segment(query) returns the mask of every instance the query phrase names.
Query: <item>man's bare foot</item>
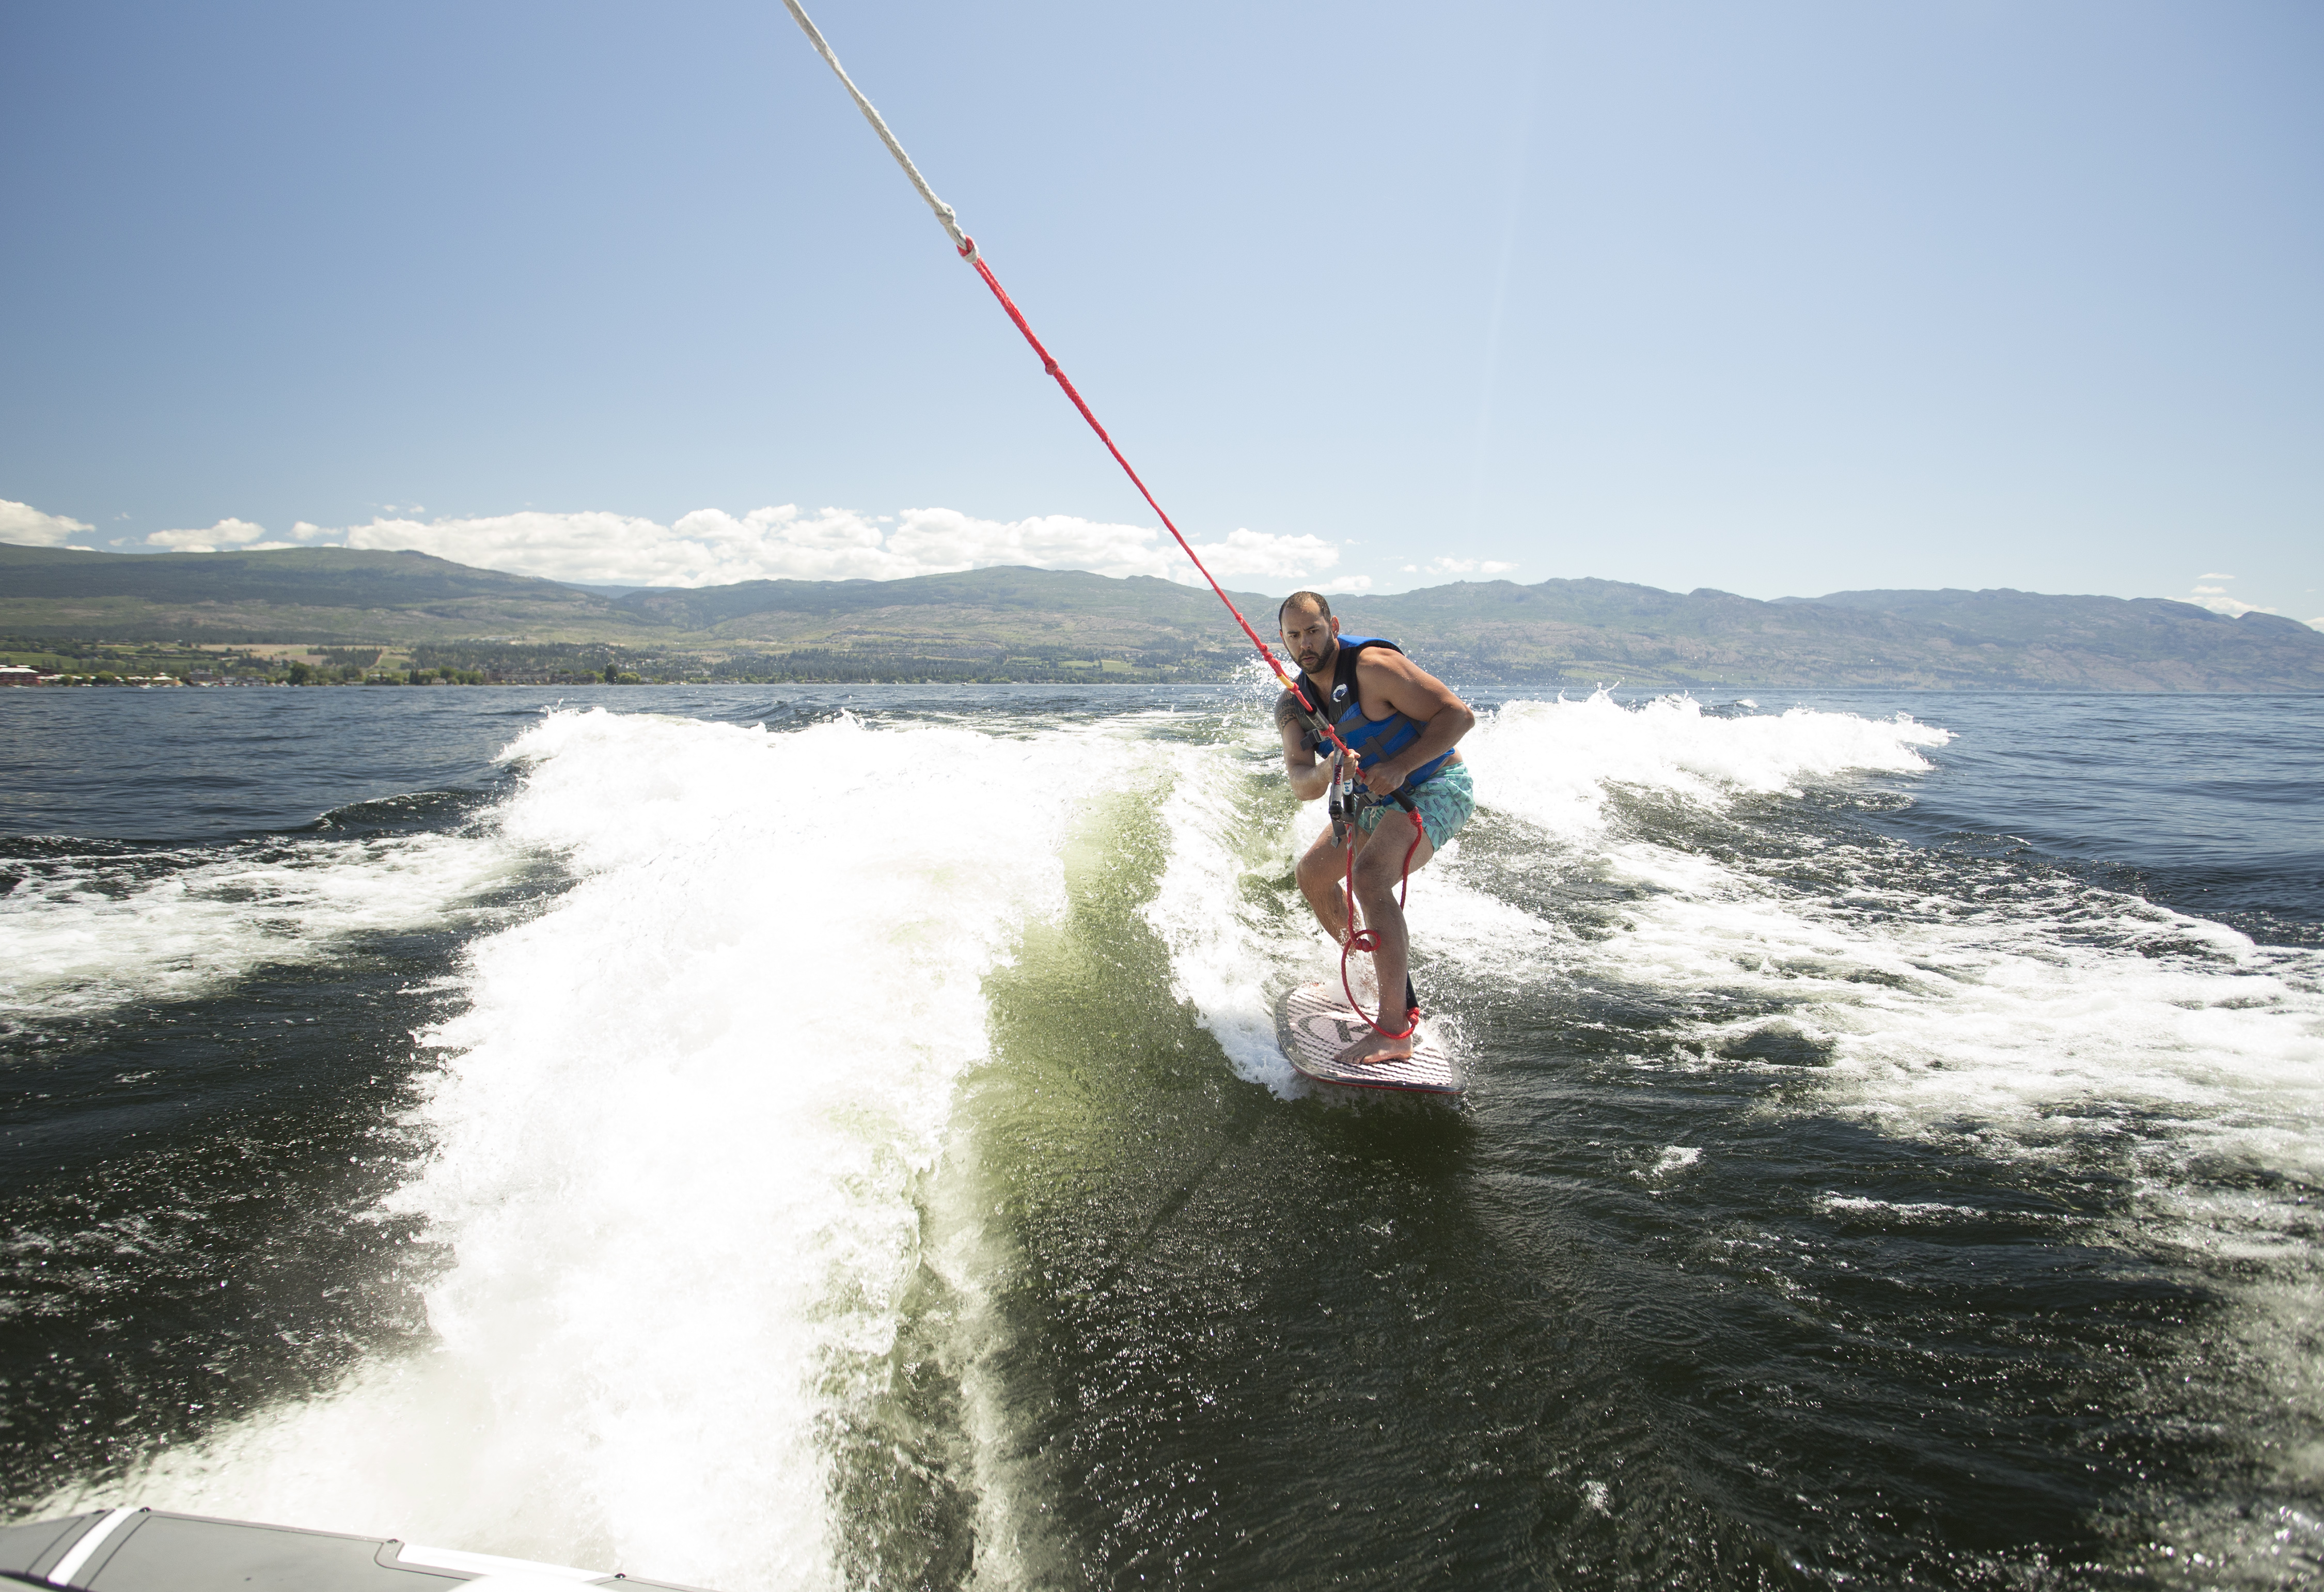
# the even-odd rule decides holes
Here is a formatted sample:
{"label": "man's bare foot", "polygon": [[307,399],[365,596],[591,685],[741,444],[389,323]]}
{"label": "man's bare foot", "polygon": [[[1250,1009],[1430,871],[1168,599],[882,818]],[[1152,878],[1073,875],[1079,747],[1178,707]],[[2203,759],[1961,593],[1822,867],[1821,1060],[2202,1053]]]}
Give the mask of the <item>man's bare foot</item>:
{"label": "man's bare foot", "polygon": [[1412,1055],[1414,1047],[1413,1034],[1392,1038],[1371,1032],[1340,1051],[1335,1060],[1342,1065],[1357,1066],[1378,1064],[1407,1059]]}

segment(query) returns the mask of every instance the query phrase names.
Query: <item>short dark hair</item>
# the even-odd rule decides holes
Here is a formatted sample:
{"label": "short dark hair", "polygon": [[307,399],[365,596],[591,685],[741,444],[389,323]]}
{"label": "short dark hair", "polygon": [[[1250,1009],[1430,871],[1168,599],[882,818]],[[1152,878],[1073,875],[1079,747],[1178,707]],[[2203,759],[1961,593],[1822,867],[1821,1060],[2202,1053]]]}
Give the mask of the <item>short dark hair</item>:
{"label": "short dark hair", "polygon": [[1278,607],[1278,631],[1281,627],[1283,614],[1293,602],[1303,602],[1312,604],[1318,611],[1320,616],[1327,619],[1331,617],[1332,612],[1328,600],[1320,593],[1310,590],[1300,590],[1290,594]]}

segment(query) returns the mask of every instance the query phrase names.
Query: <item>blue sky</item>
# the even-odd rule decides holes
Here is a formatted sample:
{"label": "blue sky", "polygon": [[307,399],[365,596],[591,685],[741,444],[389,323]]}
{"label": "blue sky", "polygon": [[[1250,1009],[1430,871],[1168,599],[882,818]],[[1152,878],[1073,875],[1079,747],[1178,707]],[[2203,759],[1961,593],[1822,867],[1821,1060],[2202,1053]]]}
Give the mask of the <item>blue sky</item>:
{"label": "blue sky", "polygon": [[[818,0],[816,19],[1173,514],[1239,587],[1396,589],[1462,576],[1594,576],[1756,595],[1941,585],[2176,597],[2324,616],[2324,12],[2311,4],[1090,5]],[[132,550],[350,541],[571,578],[687,584],[759,574],[892,574],[999,560],[1168,572],[1150,517],[962,264],[778,5],[57,5],[0,0],[0,188],[11,243],[0,255],[0,538]]]}

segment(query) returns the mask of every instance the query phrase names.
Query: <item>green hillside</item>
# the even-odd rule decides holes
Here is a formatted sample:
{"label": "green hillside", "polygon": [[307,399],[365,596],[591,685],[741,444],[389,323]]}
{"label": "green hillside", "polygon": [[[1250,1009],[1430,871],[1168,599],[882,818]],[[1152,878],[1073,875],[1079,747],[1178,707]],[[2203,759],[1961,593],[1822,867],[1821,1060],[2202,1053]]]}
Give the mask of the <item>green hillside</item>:
{"label": "green hillside", "polygon": [[390,643],[514,634],[571,641],[609,640],[641,628],[641,621],[614,610],[608,599],[552,581],[476,569],[412,551],[363,551],[325,547],[266,551],[128,555],[0,544],[0,634],[23,637],[82,636],[135,642],[165,640],[365,642]]}
{"label": "green hillside", "polygon": [[[396,648],[430,667],[528,678],[630,670],[650,678],[1223,680],[1246,664],[1249,647],[1206,588],[1010,567],[884,581],[762,580],[689,590],[648,588],[617,596],[414,554],[321,548],[250,552],[128,555],[0,545],[0,635],[28,645],[256,643]],[[2324,633],[2257,613],[2235,620],[2177,601],[1987,591],[1869,591],[1766,602],[1705,588],[1685,593],[1592,578],[1461,583],[1340,603],[1348,629],[1393,636],[1439,672],[1481,688],[1841,686],[2102,690],[2324,690]],[[1271,634],[1276,598],[1237,594],[1253,624]]]}
{"label": "green hillside", "polygon": [[1633,684],[1853,686],[1899,685],[1929,689],[2155,690],[2324,690],[2324,633],[2268,614],[2230,618],[2180,601],[2015,592],[1843,593],[1826,598],[1759,601],[1703,588],[1684,595],[1619,582],[1582,579],[1452,585],[1347,604],[1347,615],[1458,656],[1479,677],[1523,680],[1554,671],[1560,678],[1623,679]]}

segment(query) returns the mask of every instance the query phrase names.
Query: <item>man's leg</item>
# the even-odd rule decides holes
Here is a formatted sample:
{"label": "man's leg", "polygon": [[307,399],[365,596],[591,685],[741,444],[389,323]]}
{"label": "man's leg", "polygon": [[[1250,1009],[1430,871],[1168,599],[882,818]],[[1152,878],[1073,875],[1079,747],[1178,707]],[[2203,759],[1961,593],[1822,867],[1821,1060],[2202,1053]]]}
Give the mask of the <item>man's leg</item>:
{"label": "man's leg", "polygon": [[[1365,926],[1378,938],[1373,956],[1379,988],[1383,994],[1378,1026],[1393,1032],[1406,1028],[1410,1021],[1398,996],[1407,988],[1408,938],[1404,914],[1397,901],[1399,882],[1405,875],[1406,848],[1412,845],[1408,820],[1398,812],[1385,817],[1370,843],[1358,851],[1353,884]],[[1412,1035],[1395,1040],[1370,1032],[1341,1056],[1342,1060],[1358,1062],[1384,1060],[1410,1056],[1413,1047]],[[1424,837],[1411,854],[1410,868],[1416,872],[1433,856],[1434,848]]]}
{"label": "man's leg", "polygon": [[[1344,942],[1347,927],[1341,885],[1346,870],[1346,852],[1334,843],[1333,829],[1327,827],[1297,863],[1296,879],[1317,920],[1335,943]],[[1351,831],[1351,839],[1360,850],[1366,836]]]}
{"label": "man's leg", "polygon": [[[1335,944],[1345,942],[1347,929],[1343,883],[1346,876],[1347,851],[1334,842],[1332,829],[1325,829],[1301,859],[1296,875],[1320,924]],[[1351,827],[1350,839],[1360,857],[1370,837],[1367,832]]]}

